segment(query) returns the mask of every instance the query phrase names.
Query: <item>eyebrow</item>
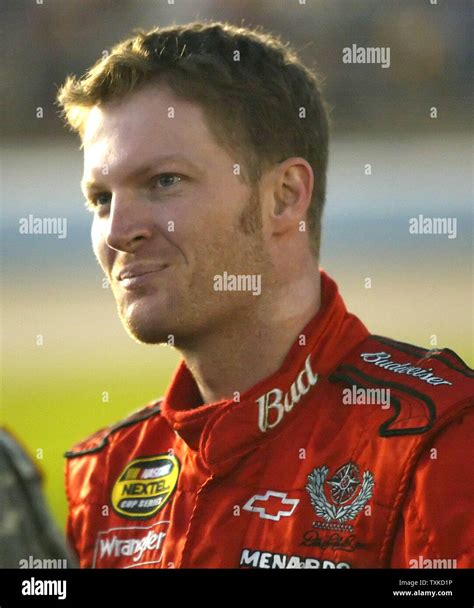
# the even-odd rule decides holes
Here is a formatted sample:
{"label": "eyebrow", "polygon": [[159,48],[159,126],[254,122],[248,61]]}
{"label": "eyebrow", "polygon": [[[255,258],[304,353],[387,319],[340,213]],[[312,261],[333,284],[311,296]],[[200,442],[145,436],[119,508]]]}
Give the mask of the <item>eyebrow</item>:
{"label": "eyebrow", "polygon": [[[186,156],[178,154],[174,154],[170,155],[163,155],[147,162],[147,164],[134,170],[127,176],[127,180],[132,180],[140,178],[140,177],[157,169],[157,165],[167,162],[181,162],[186,164],[192,170],[201,175],[203,174],[204,170],[189,159]],[[106,186],[94,180],[90,181],[84,181],[84,179],[80,182],[82,191],[85,192],[95,191],[101,189],[106,188]]]}

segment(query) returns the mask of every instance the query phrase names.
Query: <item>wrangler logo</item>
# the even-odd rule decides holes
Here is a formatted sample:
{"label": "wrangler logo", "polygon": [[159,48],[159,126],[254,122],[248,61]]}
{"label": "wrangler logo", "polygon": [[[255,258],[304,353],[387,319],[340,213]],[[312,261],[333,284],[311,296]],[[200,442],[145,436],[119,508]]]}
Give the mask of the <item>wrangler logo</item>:
{"label": "wrangler logo", "polygon": [[135,568],[154,567],[163,560],[163,552],[169,521],[159,521],[146,527],[136,525],[124,527],[114,527],[108,530],[100,531],[97,535],[93,559],[92,568]]}

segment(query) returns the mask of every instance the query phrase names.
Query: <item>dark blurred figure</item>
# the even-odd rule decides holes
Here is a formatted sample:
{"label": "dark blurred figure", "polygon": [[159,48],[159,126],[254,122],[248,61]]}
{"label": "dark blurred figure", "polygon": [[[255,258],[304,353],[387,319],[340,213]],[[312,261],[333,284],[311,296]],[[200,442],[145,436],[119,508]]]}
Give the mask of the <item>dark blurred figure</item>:
{"label": "dark blurred figure", "polygon": [[32,460],[18,443],[6,429],[0,427],[0,568],[69,568],[77,566],[68,549],[63,538],[52,519],[42,493],[41,485],[42,481],[40,473]]}

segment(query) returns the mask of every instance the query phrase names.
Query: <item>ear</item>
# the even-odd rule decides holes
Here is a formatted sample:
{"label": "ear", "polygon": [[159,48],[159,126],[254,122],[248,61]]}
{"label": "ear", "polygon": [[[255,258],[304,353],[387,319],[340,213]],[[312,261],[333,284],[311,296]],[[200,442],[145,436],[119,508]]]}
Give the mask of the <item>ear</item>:
{"label": "ear", "polygon": [[311,203],[314,181],[313,171],[310,164],[304,158],[296,157],[287,159],[278,165],[274,172],[272,208],[270,212],[272,235],[281,235],[295,228],[298,229],[299,223],[306,220],[308,209]]}

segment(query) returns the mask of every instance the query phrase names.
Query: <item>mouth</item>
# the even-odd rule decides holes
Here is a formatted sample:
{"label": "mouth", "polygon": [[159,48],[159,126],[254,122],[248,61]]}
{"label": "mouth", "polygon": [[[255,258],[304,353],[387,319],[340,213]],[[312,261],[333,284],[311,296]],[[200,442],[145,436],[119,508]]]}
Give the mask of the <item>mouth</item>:
{"label": "mouth", "polygon": [[125,269],[120,272],[118,276],[118,283],[124,288],[129,290],[146,284],[154,278],[158,274],[168,268],[168,265],[163,265],[159,267],[148,269]]}

